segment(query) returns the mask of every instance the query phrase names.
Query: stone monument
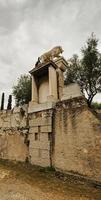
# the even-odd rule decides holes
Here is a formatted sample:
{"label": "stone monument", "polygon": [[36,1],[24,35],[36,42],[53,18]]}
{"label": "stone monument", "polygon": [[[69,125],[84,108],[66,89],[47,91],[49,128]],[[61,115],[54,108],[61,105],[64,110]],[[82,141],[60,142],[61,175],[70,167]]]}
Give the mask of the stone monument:
{"label": "stone monument", "polygon": [[[73,86],[67,87],[68,88],[68,93],[67,90],[64,86],[64,74],[65,70],[68,66],[67,62],[61,54],[63,51],[62,47],[58,46],[40,56],[37,61],[34,68],[30,71],[30,73],[32,77],[32,98],[28,108],[29,122],[29,137],[28,135],[29,143],[29,149],[30,161],[32,164],[44,166],[53,166],[54,158],[53,151],[54,153],[54,143],[55,131],[55,127],[57,131],[61,130],[62,125],[63,127],[64,121],[60,128],[58,127],[60,123],[60,119],[55,126],[55,122],[54,117],[55,117],[57,112],[56,109],[58,103],[63,103],[67,98],[70,99],[73,95],[77,94],[77,96],[81,96],[80,91],[74,93]],[[63,117],[61,113],[61,121]],[[73,92],[69,90],[71,90],[72,87]],[[77,87],[74,88],[77,90]]]}
{"label": "stone monument", "polygon": [[47,52],[38,58],[34,68],[30,72],[32,79],[32,98],[29,104],[22,107],[16,107],[12,110],[1,110],[0,115],[0,158],[9,160],[18,161],[28,162],[35,165],[39,166],[48,167],[54,167],[56,170],[68,173],[73,175],[79,176],[80,175],[88,179],[97,181],[101,181],[101,119],[93,112],[88,107],[85,99],[80,90],[80,87],[76,84],[71,84],[67,86],[64,86],[64,78],[63,74],[65,70],[68,66],[67,61],[60,55],[63,51],[61,47],[59,46]]}
{"label": "stone monument", "polygon": [[41,104],[41,108],[48,108],[51,106],[52,108],[52,103],[56,102],[62,98],[64,85],[64,79],[63,74],[67,66],[68,65],[66,61],[61,55],[59,54],[63,52],[62,47],[58,46],[59,47],[55,47],[51,50],[39,57],[36,66],[30,72],[30,73],[32,77],[32,97],[31,101],[29,105],[29,113],[34,111],[34,108],[40,109],[40,105],[37,104]]}

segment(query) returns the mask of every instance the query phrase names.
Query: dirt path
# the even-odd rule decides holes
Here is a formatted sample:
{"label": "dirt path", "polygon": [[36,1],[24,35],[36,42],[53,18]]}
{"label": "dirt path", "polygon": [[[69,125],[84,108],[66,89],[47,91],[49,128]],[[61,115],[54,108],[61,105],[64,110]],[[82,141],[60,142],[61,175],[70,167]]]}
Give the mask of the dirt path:
{"label": "dirt path", "polygon": [[1,163],[0,166],[0,200],[101,200],[101,190],[96,188],[91,187],[84,184],[81,185],[76,183],[71,183],[71,181],[67,181],[65,182],[55,177],[53,172],[45,172],[44,170],[40,170],[37,168],[27,168],[20,166],[16,165],[8,164],[5,165]]}

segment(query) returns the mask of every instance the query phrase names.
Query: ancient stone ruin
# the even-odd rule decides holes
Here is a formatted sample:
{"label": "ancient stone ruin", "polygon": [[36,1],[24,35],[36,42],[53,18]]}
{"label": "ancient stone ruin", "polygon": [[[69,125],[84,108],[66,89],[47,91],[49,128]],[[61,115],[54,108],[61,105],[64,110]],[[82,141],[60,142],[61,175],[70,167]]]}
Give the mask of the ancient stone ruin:
{"label": "ancient stone ruin", "polygon": [[76,84],[72,84],[66,87],[64,85],[64,81],[63,74],[67,65],[66,61],[63,57],[59,57],[53,60],[49,59],[47,62],[37,63],[37,67],[33,67],[30,73],[32,77],[32,99],[29,105],[25,105],[22,107],[16,107],[11,110],[2,110],[0,113],[0,158],[4,159],[28,162],[34,165],[37,165],[45,167],[50,166],[54,167],[57,170],[67,173],[79,174],[92,180],[101,181],[101,121],[88,107],[85,99],[81,92],[80,87]]}

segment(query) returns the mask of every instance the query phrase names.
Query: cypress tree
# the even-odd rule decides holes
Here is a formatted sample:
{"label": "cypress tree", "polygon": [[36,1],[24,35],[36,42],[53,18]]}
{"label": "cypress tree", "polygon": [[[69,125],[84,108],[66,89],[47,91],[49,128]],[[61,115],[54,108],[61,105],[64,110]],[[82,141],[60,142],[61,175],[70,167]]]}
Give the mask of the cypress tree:
{"label": "cypress tree", "polygon": [[7,110],[11,110],[12,108],[12,95],[9,95],[8,101]]}
{"label": "cypress tree", "polygon": [[1,104],[1,110],[4,110],[4,99],[5,95],[6,94],[2,93]]}

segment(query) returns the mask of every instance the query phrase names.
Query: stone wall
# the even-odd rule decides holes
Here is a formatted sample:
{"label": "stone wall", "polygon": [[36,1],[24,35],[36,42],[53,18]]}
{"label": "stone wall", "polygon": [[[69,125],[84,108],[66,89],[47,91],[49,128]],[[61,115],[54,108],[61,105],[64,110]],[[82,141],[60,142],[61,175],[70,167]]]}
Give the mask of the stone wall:
{"label": "stone wall", "polygon": [[54,113],[54,118],[53,122],[54,122],[53,126],[54,128],[55,142],[53,154],[53,163],[54,167],[61,171],[67,172],[71,172],[76,174],[80,174],[88,177],[93,179],[94,180],[101,181],[101,119],[97,118],[96,114],[89,110],[84,99],[82,97],[80,98],[76,98],[58,103],[57,104]]}
{"label": "stone wall", "polygon": [[30,162],[33,164],[43,166],[50,166],[51,164],[51,144],[52,126],[52,110],[46,110],[44,111],[36,112],[29,115],[29,148],[29,152]]}
{"label": "stone wall", "polygon": [[51,149],[52,143],[51,145],[52,139],[51,140],[52,134],[52,109],[36,112],[28,114],[28,110],[23,107],[22,108],[18,107],[15,107],[14,110],[10,111],[5,110],[0,112],[0,158],[4,159],[20,161],[28,161],[32,164],[38,165],[46,167],[47,166],[51,166]]}
{"label": "stone wall", "polygon": [[16,108],[16,107],[11,111],[6,111],[8,110],[0,111],[0,158],[5,159],[21,161],[26,161],[26,160],[28,156],[28,147],[26,144],[26,140],[28,132],[28,122],[26,108],[22,109],[23,108]]}
{"label": "stone wall", "polygon": [[43,109],[40,109],[41,104],[36,105],[36,109],[32,112],[28,113],[27,107],[19,108],[15,108],[11,111],[1,111],[0,114],[0,158],[5,159],[20,161],[29,161],[31,164],[38,165],[45,167],[48,166],[52,166],[59,170],[64,172],[69,173],[79,174],[85,176],[94,180],[101,181],[101,121],[100,116],[93,112],[88,108],[84,98],[82,97],[78,97],[71,99],[57,102],[51,107],[46,105],[46,110],[43,105]]}

